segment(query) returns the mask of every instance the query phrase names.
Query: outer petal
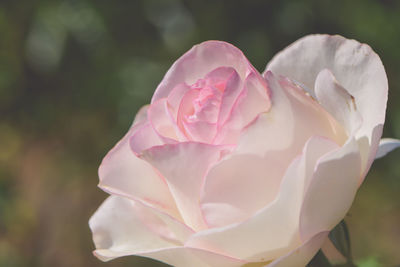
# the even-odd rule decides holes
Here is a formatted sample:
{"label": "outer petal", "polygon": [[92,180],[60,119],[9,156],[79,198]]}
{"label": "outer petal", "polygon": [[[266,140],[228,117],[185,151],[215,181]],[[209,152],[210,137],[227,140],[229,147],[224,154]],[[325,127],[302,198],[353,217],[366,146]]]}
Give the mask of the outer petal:
{"label": "outer petal", "polygon": [[400,147],[400,140],[389,138],[384,138],[380,140],[378,151],[376,155],[376,159],[384,156],[395,149],[399,147]]}
{"label": "outer petal", "polygon": [[370,151],[374,151],[378,145],[378,142],[372,143],[372,130],[378,125],[384,123],[387,98],[388,84],[386,74],[384,68],[380,59],[368,45],[362,44],[354,40],[349,40],[339,36],[317,35],[309,35],[297,41],[276,55],[267,66],[266,69],[278,74],[283,75],[302,84],[314,94],[314,84],[318,74],[323,69],[330,69],[339,83],[348,91],[350,95],[354,96],[356,105],[363,119],[363,124],[358,136],[367,135],[371,147]]}
{"label": "outer petal", "polygon": [[[303,156],[296,158],[288,168],[282,182],[279,194],[274,201],[259,211],[252,217],[242,222],[223,227],[206,230],[197,233],[190,237],[186,245],[215,251],[254,262],[262,262],[272,260],[294,249],[301,244],[299,236],[299,222],[300,210],[304,192],[304,187],[307,181],[306,176],[314,167],[317,159],[328,152],[337,147],[332,141],[319,137],[314,137],[308,141],[304,149]],[[229,187],[224,190],[221,187],[220,195],[229,194]],[[244,198],[248,196],[246,191]]]}
{"label": "outer petal", "polygon": [[152,148],[143,152],[141,156],[144,159],[157,169],[166,180],[180,212],[186,224],[196,230],[204,229],[206,226],[201,213],[199,204],[200,192],[201,187],[204,181],[204,177],[210,166],[220,159],[222,150],[224,147],[192,142],[186,142],[161,146]]}
{"label": "outer petal", "polygon": [[143,222],[137,209],[140,208],[140,204],[128,199],[116,196],[111,196],[105,201],[91,218],[89,224],[93,234],[93,238],[96,248],[95,255],[105,261],[121,256],[130,255],[162,248],[175,247],[176,243],[162,237],[151,231]]}
{"label": "outer petal", "polygon": [[155,93],[152,99],[152,103],[161,98],[167,97],[168,95],[175,86],[181,83],[185,83],[189,85],[195,83],[198,79],[203,77],[212,70],[221,67],[231,67],[237,71],[243,81],[249,72],[256,71],[253,66],[249,63],[247,59],[239,49],[228,43],[220,41],[208,41],[195,46],[187,52],[172,65],[157,88]]}
{"label": "outer petal", "polygon": [[313,237],[298,248],[294,250],[282,257],[281,257],[270,264],[266,266],[270,267],[297,267],[306,266],[313,257],[318,251],[321,247],[328,236],[329,232],[321,232]]}
{"label": "outer petal", "polygon": [[180,238],[185,238],[192,232],[178,222],[162,216],[153,210],[141,205],[138,203],[121,197],[111,196],[100,207],[88,222],[93,233],[93,237],[96,247],[94,253],[100,260],[107,261],[122,256],[135,255],[154,258],[177,267],[195,266],[193,267],[210,267],[219,266],[234,267],[244,265],[244,261],[212,252],[194,248],[182,247]]}
{"label": "outer petal", "polygon": [[147,114],[149,106],[150,105],[146,105],[142,107],[141,107],[137,113],[131,127],[139,125],[147,121]]}
{"label": "outer petal", "polygon": [[335,265],[344,264],[347,262],[347,258],[344,256],[342,254],[335,246],[332,241],[328,238],[327,238],[321,248],[321,250],[324,254],[327,259],[328,259],[330,263]]}
{"label": "outer petal", "polygon": [[242,260],[230,257],[215,253],[210,251],[187,247],[175,247],[152,252],[148,252],[139,254],[141,256],[149,257],[166,263],[176,267],[217,267],[237,267],[242,266],[247,263]]}
{"label": "outer petal", "polygon": [[322,231],[329,231],[338,223],[343,219],[351,205],[358,187],[361,174],[361,159],[357,142],[352,138],[343,147],[321,158],[317,165],[312,179],[306,193],[302,207],[300,222],[301,238],[305,240]]}
{"label": "outer petal", "polygon": [[[131,135],[135,132],[136,128],[132,128],[120,142],[107,154],[99,168],[99,179],[100,177],[99,187],[108,193],[120,195],[133,199],[147,203],[164,211],[176,217],[180,217],[168,187],[163,178],[159,176],[147,162],[137,157],[130,148],[129,139]],[[138,124],[133,127],[144,127]]]}

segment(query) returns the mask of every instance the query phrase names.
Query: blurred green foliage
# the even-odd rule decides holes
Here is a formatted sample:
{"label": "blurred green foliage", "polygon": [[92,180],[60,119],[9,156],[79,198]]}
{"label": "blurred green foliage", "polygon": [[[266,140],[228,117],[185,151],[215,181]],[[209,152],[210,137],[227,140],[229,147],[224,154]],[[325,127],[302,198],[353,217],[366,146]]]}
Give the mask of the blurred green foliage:
{"label": "blurred green foliage", "polygon": [[[194,44],[211,39],[225,40],[239,47],[260,72],[267,62],[275,53],[300,37],[312,33],[338,34],[367,43],[381,56],[388,74],[390,90],[385,136],[400,137],[400,74],[400,0],[365,0],[343,1],[314,0],[296,1],[251,0],[247,1],[223,0],[219,1],[151,0],[110,1],[68,0],[1,0],[0,5],[0,266],[165,266],[154,261],[137,257],[126,257],[103,264],[91,255],[93,246],[87,220],[107,195],[97,188],[97,168],[103,156],[125,133],[139,107],[149,102],[155,88],[171,64]],[[354,260],[361,266],[391,266],[400,263],[400,203],[399,199],[400,177],[399,152],[394,152],[384,159],[376,162],[362,187],[346,220],[349,224]]]}

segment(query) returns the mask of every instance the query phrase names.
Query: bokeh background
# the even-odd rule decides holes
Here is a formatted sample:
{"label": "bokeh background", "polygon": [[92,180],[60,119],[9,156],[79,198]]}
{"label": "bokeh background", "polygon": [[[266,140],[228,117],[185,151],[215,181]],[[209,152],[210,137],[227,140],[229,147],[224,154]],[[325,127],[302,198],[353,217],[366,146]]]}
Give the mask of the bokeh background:
{"label": "bokeh background", "polygon": [[[390,86],[387,120],[383,136],[400,137],[400,1],[366,0],[340,1],[316,0],[296,1],[251,0],[247,1],[175,0],[99,0],[95,1],[21,0],[0,0],[0,266],[18,267],[23,266],[165,266],[154,261],[137,257],[126,257],[103,264],[92,255],[93,246],[87,222],[91,215],[108,195],[97,188],[97,169],[104,155],[127,131],[139,107],[149,102],[154,90],[171,64],[194,44],[211,39],[225,40],[241,48],[257,69],[261,72],[274,54],[297,39],[309,33],[323,33],[338,34],[370,44],[382,59],[386,68]],[[365,267],[400,265],[400,151],[375,162],[346,219],[349,225],[354,258],[359,265]]]}

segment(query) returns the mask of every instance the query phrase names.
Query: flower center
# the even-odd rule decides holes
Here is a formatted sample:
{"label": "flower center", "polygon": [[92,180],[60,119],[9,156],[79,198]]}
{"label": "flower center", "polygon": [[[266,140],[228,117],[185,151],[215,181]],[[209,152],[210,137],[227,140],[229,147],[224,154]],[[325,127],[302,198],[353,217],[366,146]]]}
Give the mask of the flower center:
{"label": "flower center", "polygon": [[225,88],[226,82],[221,82],[217,84],[213,84],[207,80],[201,79],[191,86],[193,92],[195,96],[192,102],[192,108],[185,117],[187,122],[192,122],[201,121],[210,123],[214,124],[218,122],[218,117],[221,101],[222,95]]}

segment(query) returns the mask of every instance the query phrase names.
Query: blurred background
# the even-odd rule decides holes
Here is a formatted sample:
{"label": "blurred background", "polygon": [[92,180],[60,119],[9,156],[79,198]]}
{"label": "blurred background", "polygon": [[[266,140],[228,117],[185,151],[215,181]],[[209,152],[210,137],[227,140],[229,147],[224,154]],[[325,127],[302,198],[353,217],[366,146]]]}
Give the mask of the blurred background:
{"label": "blurred background", "polygon": [[[0,266],[165,266],[154,261],[137,257],[122,258],[103,264],[92,255],[93,246],[87,220],[108,195],[96,187],[98,182],[97,169],[103,157],[128,129],[139,107],[149,102],[154,90],[171,64],[183,53],[199,42],[211,39],[225,40],[239,47],[260,72],[275,53],[306,34],[315,33],[339,34],[369,44],[380,56],[386,68],[390,86],[387,120],[383,135],[400,138],[400,1],[380,0],[329,1],[324,0],[288,1],[258,0],[245,1],[123,0],[116,1],[0,0]],[[346,219],[349,225],[354,259],[362,267],[394,266],[400,263],[400,163],[400,150],[375,162]]]}

